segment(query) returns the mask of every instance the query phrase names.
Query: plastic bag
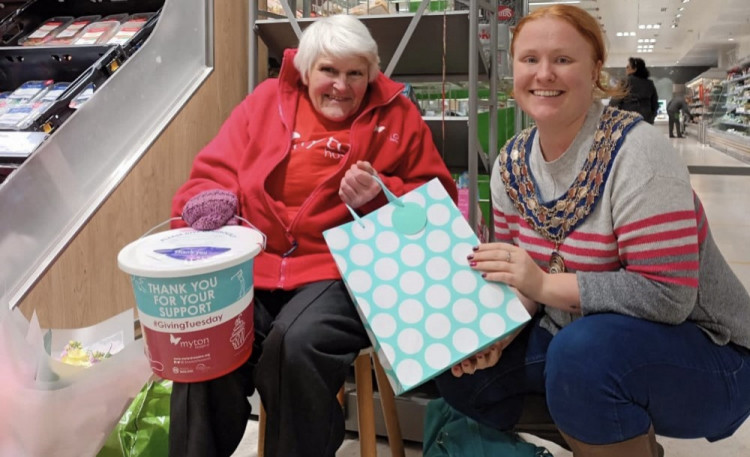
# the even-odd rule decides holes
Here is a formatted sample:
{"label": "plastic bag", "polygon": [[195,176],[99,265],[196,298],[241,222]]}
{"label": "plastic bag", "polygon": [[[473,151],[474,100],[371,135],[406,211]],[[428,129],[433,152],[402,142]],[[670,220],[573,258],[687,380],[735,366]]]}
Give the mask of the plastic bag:
{"label": "plastic bag", "polygon": [[136,397],[120,420],[97,457],[163,457],[168,455],[168,438],[170,411],[169,407],[172,388],[172,380],[150,380]]}
{"label": "plastic bag", "polygon": [[505,432],[485,426],[451,408],[443,399],[439,398],[429,402],[426,409],[425,416],[423,448],[423,457],[457,457],[461,456],[484,457],[500,456],[505,457],[553,457],[546,449],[524,441],[519,438],[517,434],[510,432]]}
{"label": "plastic bag", "polygon": [[[95,456],[128,405],[151,375],[148,359],[144,356],[143,340],[129,342],[119,353],[88,368],[68,366],[54,359],[44,349],[44,333],[33,319],[31,325],[18,310],[10,311],[7,304],[0,303],[0,403],[0,456],[47,457],[82,457]],[[132,316],[129,325],[132,334]]]}

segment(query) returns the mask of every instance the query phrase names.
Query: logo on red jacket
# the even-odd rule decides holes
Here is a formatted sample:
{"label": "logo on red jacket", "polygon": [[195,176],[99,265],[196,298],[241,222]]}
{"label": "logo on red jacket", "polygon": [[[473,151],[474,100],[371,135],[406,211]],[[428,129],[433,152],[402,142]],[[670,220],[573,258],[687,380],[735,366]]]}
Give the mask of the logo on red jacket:
{"label": "logo on red jacket", "polygon": [[510,6],[500,5],[498,7],[498,12],[497,14],[498,20],[502,20],[505,21],[512,19],[514,15],[514,11]]}

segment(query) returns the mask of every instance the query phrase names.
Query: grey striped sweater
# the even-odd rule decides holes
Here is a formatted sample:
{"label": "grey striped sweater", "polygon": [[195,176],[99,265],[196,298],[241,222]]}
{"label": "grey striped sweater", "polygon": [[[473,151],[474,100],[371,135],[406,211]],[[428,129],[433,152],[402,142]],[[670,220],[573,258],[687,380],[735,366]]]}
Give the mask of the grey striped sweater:
{"label": "grey striped sweater", "polygon": [[[678,324],[687,320],[695,322],[718,344],[734,343],[750,349],[750,297],[727,263],[713,240],[701,202],[692,190],[687,167],[663,134],[646,122],[639,122],[628,133],[613,163],[600,200],[583,223],[568,235],[560,248],[568,270],[576,273],[580,294],[582,314],[613,312],[669,324]],[[596,101],[589,110],[583,127],[567,151],[555,161],[545,162],[540,151],[538,135],[534,136],[529,157],[529,167],[542,202],[552,201],[563,195],[574,181],[593,143],[593,136],[604,107]],[[496,163],[492,170],[491,184],[496,240],[513,243],[525,249],[537,263],[545,269],[554,245],[539,235],[519,215],[506,192]],[[578,317],[550,307],[545,307],[544,326],[554,333]]]}

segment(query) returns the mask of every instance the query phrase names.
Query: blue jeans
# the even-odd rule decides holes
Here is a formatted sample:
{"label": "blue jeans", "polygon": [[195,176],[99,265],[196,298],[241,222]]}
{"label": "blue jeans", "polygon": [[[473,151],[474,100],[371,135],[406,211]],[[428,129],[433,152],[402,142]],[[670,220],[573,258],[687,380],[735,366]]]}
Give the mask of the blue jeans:
{"label": "blue jeans", "polygon": [[615,443],[644,434],[652,424],[657,434],[679,438],[706,438],[712,442],[732,435],[750,414],[750,350],[731,344],[724,346],[715,345],[693,322],[674,326],[616,314],[596,314],[578,319],[553,336],[539,325],[539,317],[535,317],[504,352],[498,365],[457,379],[448,371],[437,378],[437,385],[445,400],[455,408],[485,425],[507,430],[513,427],[520,417],[525,395],[545,394],[551,415],[560,430],[582,441],[593,444]]}

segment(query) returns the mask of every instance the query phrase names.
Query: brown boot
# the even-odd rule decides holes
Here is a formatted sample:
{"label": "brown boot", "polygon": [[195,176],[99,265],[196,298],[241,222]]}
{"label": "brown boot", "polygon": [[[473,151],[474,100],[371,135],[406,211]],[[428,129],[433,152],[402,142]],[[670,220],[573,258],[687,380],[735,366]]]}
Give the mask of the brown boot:
{"label": "brown boot", "polygon": [[560,432],[570,447],[573,452],[574,457],[659,457],[663,455],[663,449],[656,443],[654,430],[651,426],[646,434],[635,437],[628,440],[616,443],[601,445],[586,444],[562,432]]}

